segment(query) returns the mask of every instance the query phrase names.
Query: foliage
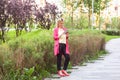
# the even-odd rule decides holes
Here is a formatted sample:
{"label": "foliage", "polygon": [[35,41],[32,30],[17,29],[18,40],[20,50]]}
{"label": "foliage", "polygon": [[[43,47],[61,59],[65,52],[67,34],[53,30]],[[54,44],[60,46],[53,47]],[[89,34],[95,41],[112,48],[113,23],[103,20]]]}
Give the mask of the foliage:
{"label": "foliage", "polygon": [[64,23],[65,27],[71,28],[74,29],[84,29],[88,28],[88,20],[86,16],[85,15],[81,15],[80,18],[78,18],[74,20],[74,26],[71,26],[71,18],[68,16],[66,16]]}
{"label": "foliage", "polygon": [[[1,67],[6,75],[3,76],[3,80],[15,80],[19,79],[24,80],[40,80],[48,76],[51,76],[50,73],[56,73],[56,59],[54,55],[53,54],[53,43],[52,30],[38,30],[33,32],[27,33],[18,37],[16,38],[18,39],[11,40],[4,45],[1,45],[0,48],[0,58],[1,56],[4,58],[1,58],[1,64],[3,64],[3,67]],[[71,43],[70,46],[70,50],[72,58],[70,63],[72,64],[70,65],[78,64],[82,62],[86,59],[85,55],[89,55],[88,59],[90,56],[91,55],[95,55],[95,52],[99,50],[100,50],[103,45],[104,41],[101,40],[104,40],[100,38],[102,38],[99,34],[101,33],[97,31],[83,30],[84,31],[78,30],[70,30],[69,32],[70,34],[69,43]],[[78,53],[76,52],[80,52],[80,54]],[[87,51],[86,49],[87,47]],[[76,56],[77,54],[77,58]],[[100,36],[97,36],[98,35]]]}
{"label": "foliage", "polygon": [[105,1],[101,0],[95,0],[94,7],[94,9],[95,7],[94,12],[100,14],[100,10],[102,10],[106,8],[107,7],[109,6],[107,5],[110,0],[103,0]]}
{"label": "foliage", "polygon": [[94,12],[96,13],[100,16],[98,16],[99,24],[99,28],[100,30],[101,23],[101,19],[100,15],[101,11],[108,7],[109,7],[109,2],[112,0],[95,0],[95,1],[94,5],[95,3],[94,9],[95,7]]}
{"label": "foliage", "polygon": [[[67,11],[66,10],[67,15],[69,15],[70,19],[71,17],[70,22],[71,22],[70,26],[74,26],[74,20],[73,22],[74,18],[73,15],[74,17],[74,10],[75,12],[77,8],[78,10],[78,8],[81,4],[83,1],[81,0],[63,0],[63,4],[65,4],[65,7]],[[69,8],[67,8],[68,5]],[[68,13],[69,13],[69,14],[68,14]]]}
{"label": "foliage", "polygon": [[[29,27],[30,28],[31,28],[33,24],[33,23],[37,24],[38,23],[40,23],[41,26],[43,26],[43,28],[48,29],[50,29],[50,27],[54,22],[55,24],[55,20],[58,13],[59,13],[58,10],[57,6],[55,4],[51,4],[46,2],[46,4],[43,9],[41,6],[37,11],[37,7],[38,8],[34,0],[2,0],[0,4],[0,38],[4,43],[5,41],[5,31],[8,31],[9,30],[8,26],[9,27],[12,25],[13,28],[13,25],[16,31],[16,36],[22,35],[21,34],[24,27],[27,32]],[[34,20],[38,21],[37,22],[37,23],[35,23]],[[36,15],[36,19],[35,17]],[[27,24],[28,22],[28,26]]]}
{"label": "foliage", "polygon": [[[53,54],[53,43],[52,30],[40,30],[28,33],[27,33],[18,37],[17,38],[6,43],[6,46],[0,45],[0,51],[1,55],[0,56],[1,56],[5,57],[2,59],[1,57],[1,64],[3,64],[3,68],[2,66],[3,72],[7,75],[5,75],[3,80],[15,80],[19,79],[24,80],[40,80],[46,77],[47,76],[51,76],[50,73],[56,73],[56,59],[54,55]],[[69,42],[71,43],[70,46],[70,50],[72,58],[70,63],[72,64],[70,65],[78,64],[86,60],[83,60],[87,58],[84,58],[85,55],[89,53],[89,57],[95,54],[96,51],[101,50],[102,47],[104,42],[102,40],[104,39],[101,39],[100,32],[96,31],[92,31],[88,30],[84,31],[78,30],[69,30],[70,35]],[[81,53],[76,53],[79,52]],[[80,56],[82,55],[83,57]],[[89,37],[88,35],[89,33]],[[4,53],[5,55],[3,55]],[[6,57],[4,56],[6,55]]]}
{"label": "foliage", "polygon": [[119,38],[120,38],[120,36],[108,35],[104,34],[103,37],[104,35],[105,39],[106,42],[112,39]]}
{"label": "foliage", "polygon": [[82,15],[81,15],[80,19],[76,20],[75,19],[75,24],[76,24],[75,28],[80,29],[84,29],[88,28],[88,20],[86,16]]}
{"label": "foliage", "polygon": [[[97,13],[99,13],[99,11],[105,9],[107,5],[106,4],[110,1],[112,0],[94,0],[94,6],[93,4],[94,8],[94,12]],[[89,8],[91,11],[92,9],[92,0],[84,0],[84,2],[85,6]]]}
{"label": "foliage", "polygon": [[67,16],[66,17],[66,18],[64,22],[64,26],[68,28],[73,28],[73,26],[71,26],[71,18]]}
{"label": "foliage", "polygon": [[[88,10],[89,14],[88,12],[89,22],[89,27],[90,25],[90,18],[92,11],[93,10],[94,12],[92,13],[97,13],[99,16],[100,18],[100,10],[102,10],[106,8],[106,4],[111,0],[84,0],[84,3],[87,8],[90,8]],[[92,8],[92,1],[94,1],[93,5],[94,9],[94,11]]]}
{"label": "foliage", "polygon": [[[105,42],[103,37],[101,36],[98,37],[97,35],[92,35],[86,36],[91,33],[87,33],[85,36],[83,33],[83,35],[71,37],[73,39],[70,39],[70,43],[72,43],[69,45],[73,47],[70,47],[71,52],[72,54],[71,53],[72,58],[71,61],[72,65],[77,65],[81,63],[85,62],[85,61],[90,59],[94,57],[92,56],[96,56],[97,53],[95,53],[101,50],[103,50],[104,44]],[[73,43],[74,40],[76,43]],[[81,41],[78,41],[79,40]]]}
{"label": "foliage", "polygon": [[51,23],[55,23],[55,18],[56,20],[57,14],[60,12],[57,12],[58,9],[56,5],[55,4],[51,4],[47,2],[46,3],[46,4],[43,8],[41,7],[37,9],[35,16],[36,16],[35,20],[45,29],[48,29],[49,30],[51,25],[53,24]]}
{"label": "foliage", "polygon": [[102,31],[102,33],[109,35],[115,36],[119,36],[120,35],[120,31],[110,30],[106,30],[108,31]]}
{"label": "foliage", "polygon": [[8,2],[8,0],[1,0],[0,3],[0,40],[1,38],[4,43],[5,41],[5,31],[7,30],[6,26],[7,18],[8,20],[8,15],[6,11]]}
{"label": "foliage", "polygon": [[33,12],[32,8],[33,10],[35,6],[35,4],[34,0],[23,0],[25,1],[21,0],[10,0],[7,8],[7,12],[10,14],[8,15],[12,18],[10,20],[15,24],[16,34],[16,36],[20,35],[23,28],[24,28],[27,21],[30,20],[30,19],[32,15],[32,10]]}
{"label": "foliage", "polygon": [[119,30],[120,32],[120,20],[119,22],[120,18],[114,17],[112,19],[111,28],[114,30]]}
{"label": "foliage", "polygon": [[5,77],[1,78],[4,80],[38,80],[36,76],[33,75],[34,71],[35,71],[33,66],[32,68],[28,69],[29,68],[24,68],[23,71],[23,73],[20,72],[20,70],[17,70],[15,71],[11,69],[9,73],[5,74]]}

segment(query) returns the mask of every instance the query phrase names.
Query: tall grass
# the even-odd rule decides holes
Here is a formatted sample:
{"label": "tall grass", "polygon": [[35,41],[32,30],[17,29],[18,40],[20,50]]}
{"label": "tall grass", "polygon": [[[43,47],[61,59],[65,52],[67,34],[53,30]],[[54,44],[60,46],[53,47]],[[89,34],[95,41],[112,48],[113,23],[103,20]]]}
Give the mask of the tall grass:
{"label": "tall grass", "polygon": [[[55,73],[56,71],[56,58],[53,53],[53,46],[54,42],[53,37],[53,30],[38,30],[28,33],[24,33],[20,36],[16,38],[9,40],[7,43],[0,45],[0,57],[2,57],[0,61],[1,65],[1,75],[2,73],[4,74],[3,77],[4,80],[18,80],[18,78],[21,80],[31,80],[29,79],[36,80],[40,80],[47,76],[50,76],[50,73]],[[71,59],[70,63],[71,65],[75,65],[85,61],[91,57],[99,53],[97,52],[104,49],[104,45],[105,41],[104,38],[99,31],[81,30],[69,30],[70,35],[69,36],[70,53]],[[29,76],[29,78],[24,76],[28,76],[27,75]],[[28,74],[26,75],[26,73],[30,73]],[[12,33],[11,34],[12,36]]]}

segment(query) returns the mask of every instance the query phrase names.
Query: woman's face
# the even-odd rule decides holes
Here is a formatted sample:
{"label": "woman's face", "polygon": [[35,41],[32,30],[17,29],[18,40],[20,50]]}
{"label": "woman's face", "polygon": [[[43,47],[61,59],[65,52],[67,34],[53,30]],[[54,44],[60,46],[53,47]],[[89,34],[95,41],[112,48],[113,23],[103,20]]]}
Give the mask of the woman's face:
{"label": "woman's face", "polygon": [[63,21],[59,21],[58,24],[59,28],[62,28],[63,26]]}

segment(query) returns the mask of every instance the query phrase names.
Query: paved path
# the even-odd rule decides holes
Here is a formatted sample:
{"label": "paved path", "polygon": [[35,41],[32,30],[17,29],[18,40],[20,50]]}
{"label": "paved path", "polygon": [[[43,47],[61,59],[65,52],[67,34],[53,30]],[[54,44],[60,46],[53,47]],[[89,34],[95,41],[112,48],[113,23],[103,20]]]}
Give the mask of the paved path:
{"label": "paved path", "polygon": [[69,77],[64,77],[57,79],[49,79],[52,80],[120,80],[120,39],[114,39],[110,41],[106,44],[105,49],[110,53],[106,55],[105,56],[98,59],[99,60],[94,61],[94,63],[87,63],[86,62],[87,66],[79,66],[78,69],[74,69],[71,73]]}

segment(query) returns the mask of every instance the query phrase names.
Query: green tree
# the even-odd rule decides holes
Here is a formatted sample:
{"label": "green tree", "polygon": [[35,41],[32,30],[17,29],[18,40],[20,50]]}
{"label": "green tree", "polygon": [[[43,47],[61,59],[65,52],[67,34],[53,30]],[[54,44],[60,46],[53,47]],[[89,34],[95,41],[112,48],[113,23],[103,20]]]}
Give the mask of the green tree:
{"label": "green tree", "polygon": [[106,9],[104,8],[108,7],[107,3],[112,0],[95,0],[94,7],[94,12],[98,14],[99,16],[98,15],[99,25],[99,31],[100,29],[100,22],[101,24],[100,19],[100,14],[101,10]]}
{"label": "green tree", "polygon": [[[65,4],[65,8],[67,8],[68,5],[71,9],[70,11],[69,9],[70,13],[69,16],[71,19],[71,26],[73,26],[74,22],[73,24],[74,16],[73,18],[74,12],[78,7],[79,7],[83,0],[63,0],[63,4]],[[66,13],[68,13],[67,11]]]}
{"label": "green tree", "polygon": [[92,0],[84,0],[85,7],[88,7],[88,13],[89,23],[88,27],[89,27],[91,23],[90,21],[90,17],[92,10],[91,12],[92,8]]}
{"label": "green tree", "polygon": [[[97,13],[99,16],[100,18],[100,11],[106,8],[107,3],[112,0],[94,0],[94,5],[93,3],[94,9],[94,13]],[[89,22],[89,26],[91,26],[90,17],[92,13],[92,0],[84,0],[84,3],[87,8],[88,6],[88,12]]]}
{"label": "green tree", "polygon": [[120,19],[116,17],[113,17],[112,20],[111,26],[112,30],[119,30],[120,32]]}

